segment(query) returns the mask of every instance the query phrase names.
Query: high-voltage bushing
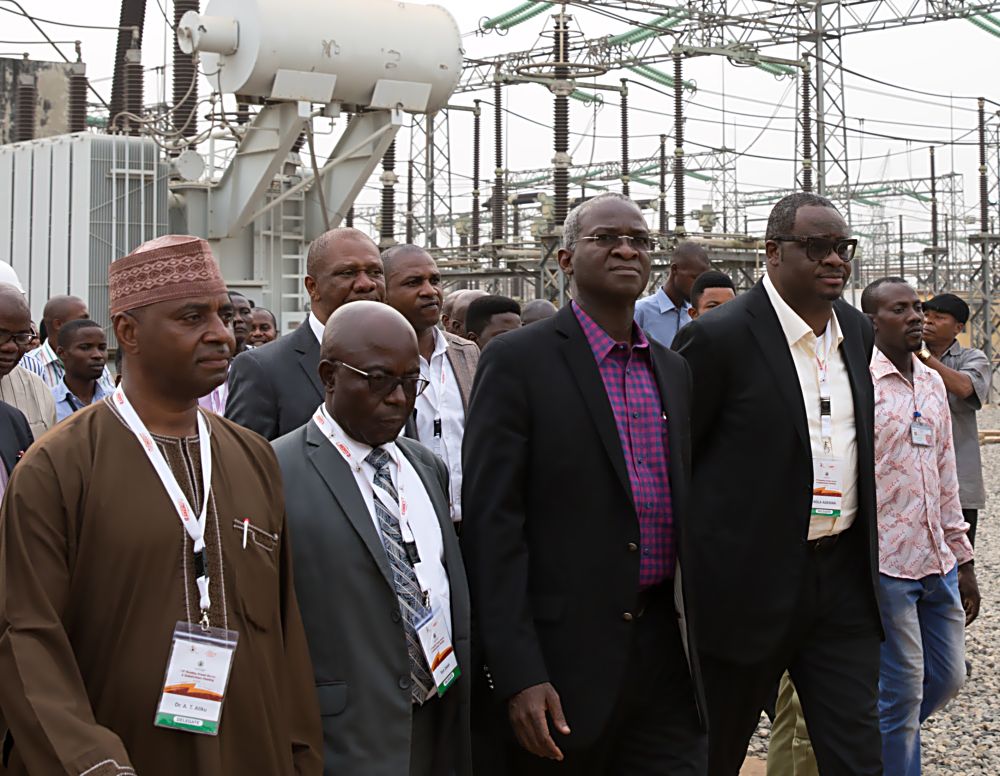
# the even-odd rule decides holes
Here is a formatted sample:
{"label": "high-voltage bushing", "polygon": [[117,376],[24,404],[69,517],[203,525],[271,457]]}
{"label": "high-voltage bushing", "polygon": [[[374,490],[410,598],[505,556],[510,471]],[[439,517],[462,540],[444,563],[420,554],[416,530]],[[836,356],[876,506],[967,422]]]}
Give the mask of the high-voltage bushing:
{"label": "high-voltage bushing", "polygon": [[121,0],[118,31],[113,62],[113,75],[110,100],[108,104],[109,112],[109,130],[115,131],[120,129],[120,114],[124,110],[125,76],[125,53],[137,43],[141,47],[145,16],[146,0]]}
{"label": "high-voltage bushing", "polygon": [[87,114],[87,95],[88,85],[86,73],[86,66],[82,60],[81,43],[76,41],[76,62],[72,64],[69,79],[68,108],[68,114],[67,128],[70,133],[85,131]]}
{"label": "high-voltage bushing", "polygon": [[471,224],[471,243],[474,250],[478,250],[480,245],[480,165],[481,143],[481,101],[477,99],[474,103],[473,134],[473,149],[472,172],[473,182]]}
{"label": "high-voltage bushing", "polygon": [[415,238],[414,217],[414,160],[408,160],[407,183],[406,217],[405,240],[406,244],[413,244]]}
{"label": "high-voltage bushing", "polygon": [[813,173],[812,158],[812,109],[811,105],[812,89],[810,68],[807,60],[801,67],[801,115],[802,137],[802,191],[811,193],[813,189],[812,177]]}
{"label": "high-voltage bushing", "polygon": [[[175,35],[173,43],[173,62],[172,87],[173,91],[172,124],[175,131],[184,137],[189,138],[197,135],[197,121],[196,108],[198,101],[197,76],[197,60],[193,54],[182,51]],[[184,15],[189,12],[199,13],[200,0],[174,0],[174,28],[179,25]]]}
{"label": "high-voltage bushing", "polygon": [[989,204],[988,197],[988,191],[986,143],[985,102],[984,98],[978,98],[978,123],[979,175],[980,211],[981,232],[985,234],[989,231],[988,208]]}
{"label": "high-voltage bushing", "polygon": [[554,223],[556,230],[561,228],[568,214],[569,171],[572,161],[569,152],[569,96],[573,91],[573,84],[570,80],[569,59],[569,18],[562,11],[555,19],[555,27],[553,56],[555,81],[549,86],[554,95],[554,156],[552,160],[554,189]]}
{"label": "high-voltage bushing", "polygon": [[621,87],[620,109],[621,115],[621,170],[622,192],[626,197],[630,196],[629,157],[629,136],[628,113],[628,94],[627,79],[620,79]]}
{"label": "high-voltage bushing", "polygon": [[123,107],[123,113],[128,114],[119,116],[120,121],[119,125],[124,133],[135,136],[139,136],[141,125],[135,118],[141,115],[144,102],[144,76],[141,57],[141,50],[136,37],[133,47],[126,51],[123,72],[124,76]]}
{"label": "high-voltage bushing", "polygon": [[494,101],[495,105],[494,118],[495,175],[491,201],[492,218],[491,231],[491,240],[497,244],[502,243],[505,237],[504,222],[504,194],[503,141],[502,105],[503,94],[501,82],[498,77],[494,84]]}
{"label": "high-voltage bushing", "polygon": [[674,155],[675,222],[674,233],[679,238],[685,234],[685,210],[684,181],[685,169],[684,146],[683,79],[683,61],[681,52],[675,52],[673,56],[674,70],[675,148]]}
{"label": "high-voltage bushing", "polygon": [[[18,75],[15,105],[15,116],[13,138],[14,142],[22,142],[34,139],[36,116],[37,92],[36,75],[30,72],[22,72]],[[26,62],[28,57],[26,53],[24,57]]]}
{"label": "high-voltage bushing", "polygon": [[382,184],[381,199],[380,238],[380,247],[388,247],[395,244],[395,185],[398,179],[394,171],[395,165],[396,144],[394,139],[386,151],[382,160],[383,172],[380,178]]}
{"label": "high-voltage bushing", "polygon": [[661,133],[660,137],[659,156],[659,234],[662,243],[665,240],[668,226],[667,219],[667,209],[666,205],[667,195],[667,154],[666,149],[667,135]]}
{"label": "high-voltage bushing", "polygon": [[931,217],[931,259],[932,263],[931,282],[932,289],[935,293],[939,290],[938,279],[939,246],[937,190],[936,171],[935,150],[932,145],[929,149],[930,171]]}

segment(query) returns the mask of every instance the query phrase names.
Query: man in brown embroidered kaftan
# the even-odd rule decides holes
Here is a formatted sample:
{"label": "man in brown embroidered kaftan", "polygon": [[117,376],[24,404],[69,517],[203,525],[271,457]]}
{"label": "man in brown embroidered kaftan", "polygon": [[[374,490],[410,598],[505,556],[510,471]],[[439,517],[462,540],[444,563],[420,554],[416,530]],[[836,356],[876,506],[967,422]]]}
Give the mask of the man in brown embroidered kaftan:
{"label": "man in brown embroidered kaftan", "polygon": [[[294,595],[279,469],[270,447],[255,434],[209,412],[200,417],[196,401],[224,380],[233,348],[232,305],[206,242],[192,237],[167,236],[148,243],[112,265],[109,275],[112,319],[127,368],[119,392],[74,414],[25,454],[11,478],[0,519],[0,712],[10,729],[3,750],[7,774],[186,776],[320,776],[321,731],[309,656]],[[206,617],[210,626],[238,633],[216,736],[154,726],[177,624],[198,626]],[[198,518],[209,486],[201,552],[183,523],[184,500]],[[205,477],[202,451],[210,452],[211,474]]]}

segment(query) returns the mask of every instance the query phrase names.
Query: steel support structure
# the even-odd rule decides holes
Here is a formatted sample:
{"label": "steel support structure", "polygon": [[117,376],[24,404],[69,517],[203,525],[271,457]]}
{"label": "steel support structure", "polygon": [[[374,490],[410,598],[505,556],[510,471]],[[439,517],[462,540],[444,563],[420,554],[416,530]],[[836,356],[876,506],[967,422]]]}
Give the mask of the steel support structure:
{"label": "steel support structure", "polygon": [[453,182],[451,163],[450,130],[451,112],[446,109],[432,114],[413,116],[410,128],[410,159],[413,164],[414,180],[413,218],[415,239],[426,247],[452,247],[455,243],[455,231],[447,217],[452,211],[453,202],[452,198]]}

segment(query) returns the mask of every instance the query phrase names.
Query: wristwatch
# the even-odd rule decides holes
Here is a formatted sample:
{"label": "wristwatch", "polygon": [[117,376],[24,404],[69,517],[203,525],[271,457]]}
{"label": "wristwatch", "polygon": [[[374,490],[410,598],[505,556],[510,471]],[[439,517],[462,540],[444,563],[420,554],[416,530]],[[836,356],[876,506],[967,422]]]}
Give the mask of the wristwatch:
{"label": "wristwatch", "polygon": [[924,362],[928,361],[932,356],[932,354],[925,344],[921,342],[921,346],[917,353],[918,357]]}

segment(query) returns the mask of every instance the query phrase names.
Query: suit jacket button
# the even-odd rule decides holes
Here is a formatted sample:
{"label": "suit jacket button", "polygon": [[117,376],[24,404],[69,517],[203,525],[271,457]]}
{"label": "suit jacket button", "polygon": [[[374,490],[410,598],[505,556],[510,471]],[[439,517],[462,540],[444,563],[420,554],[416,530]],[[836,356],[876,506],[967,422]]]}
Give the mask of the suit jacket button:
{"label": "suit jacket button", "polygon": [[634,619],[632,613],[628,612],[624,612],[622,616],[622,619],[627,622],[631,622]]}
{"label": "suit jacket button", "polygon": [[411,681],[410,677],[403,676],[398,679],[398,685],[401,689],[406,690],[410,689],[411,685]]}
{"label": "suit jacket button", "polygon": [[399,611],[394,610],[391,614],[391,618],[394,623],[398,623],[402,620]]}
{"label": "suit jacket button", "polygon": [[635,552],[639,549],[637,544],[633,542],[629,542],[626,547],[629,552]]}

